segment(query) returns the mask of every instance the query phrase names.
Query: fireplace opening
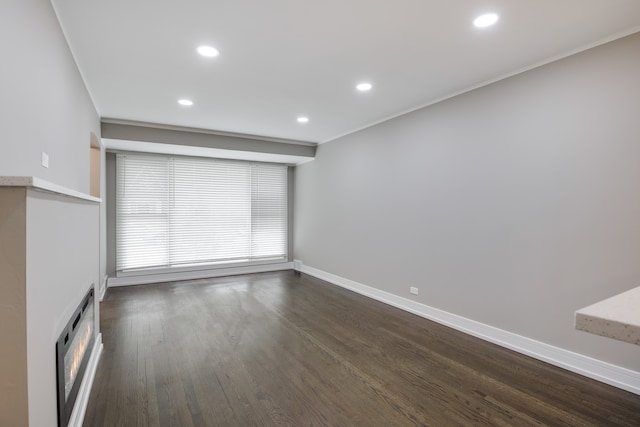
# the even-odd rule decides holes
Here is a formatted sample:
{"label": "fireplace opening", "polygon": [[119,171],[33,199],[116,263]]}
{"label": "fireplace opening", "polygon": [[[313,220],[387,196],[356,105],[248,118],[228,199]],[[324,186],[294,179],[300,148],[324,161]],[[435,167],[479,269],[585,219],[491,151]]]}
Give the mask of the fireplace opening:
{"label": "fireplace opening", "polygon": [[94,289],[92,285],[62,332],[56,344],[57,389],[58,407],[58,426],[67,426],[73,409],[87,364],[90,357],[94,342]]}

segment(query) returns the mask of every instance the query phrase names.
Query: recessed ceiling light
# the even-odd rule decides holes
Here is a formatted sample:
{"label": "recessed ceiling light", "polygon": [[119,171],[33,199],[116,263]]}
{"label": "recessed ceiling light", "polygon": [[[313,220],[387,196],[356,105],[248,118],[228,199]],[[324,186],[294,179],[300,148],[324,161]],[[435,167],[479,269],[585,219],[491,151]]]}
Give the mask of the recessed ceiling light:
{"label": "recessed ceiling light", "polygon": [[297,118],[297,122],[300,123],[305,123],[309,122],[309,118],[305,116],[301,116]]}
{"label": "recessed ceiling light", "polygon": [[372,86],[372,84],[368,83],[361,83],[356,86],[357,90],[362,91],[367,91],[371,90]]}
{"label": "recessed ceiling light", "polygon": [[178,102],[180,105],[185,106],[192,106],[194,102],[188,99],[179,99]]}
{"label": "recessed ceiling light", "polygon": [[197,48],[197,52],[201,55],[207,57],[215,57],[219,55],[219,51],[215,48],[211,46],[202,45]]}
{"label": "recessed ceiling light", "polygon": [[489,13],[491,14],[485,14],[478,17],[474,20],[474,25],[479,28],[491,26],[497,22],[499,18],[497,14]]}

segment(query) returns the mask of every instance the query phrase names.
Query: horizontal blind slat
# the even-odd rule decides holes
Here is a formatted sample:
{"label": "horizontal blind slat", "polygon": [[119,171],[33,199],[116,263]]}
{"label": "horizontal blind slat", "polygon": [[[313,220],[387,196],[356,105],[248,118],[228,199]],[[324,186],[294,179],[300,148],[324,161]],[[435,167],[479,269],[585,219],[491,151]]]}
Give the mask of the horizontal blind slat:
{"label": "horizontal blind slat", "polygon": [[287,258],[287,166],[212,159],[190,158],[128,154],[117,156],[116,201],[117,269],[122,270],[244,260],[248,261],[271,258]]}

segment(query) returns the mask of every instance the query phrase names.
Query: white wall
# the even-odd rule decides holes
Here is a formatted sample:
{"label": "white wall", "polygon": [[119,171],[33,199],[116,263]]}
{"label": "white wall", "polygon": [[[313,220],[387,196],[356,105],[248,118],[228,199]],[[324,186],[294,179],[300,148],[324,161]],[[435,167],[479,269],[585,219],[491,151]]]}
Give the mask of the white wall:
{"label": "white wall", "polygon": [[[640,42],[638,33],[414,112],[319,146],[315,161],[296,167],[295,188],[294,257],[311,267],[545,343],[640,372],[640,347],[574,330],[574,310],[640,285]],[[409,285],[421,288],[417,298],[408,293]],[[386,96],[380,89],[374,96]]]}
{"label": "white wall", "polygon": [[[3,101],[0,107],[0,176],[35,176],[78,191],[89,193],[90,132],[100,135],[99,119],[71,54],[49,0],[3,0],[0,4],[0,50],[4,58],[0,70],[0,91]],[[50,165],[48,169],[41,166],[41,152],[49,153]]]}
{"label": "white wall", "polygon": [[[45,427],[57,425],[55,346],[57,339],[92,284],[97,292],[99,280],[99,204],[28,189],[27,200],[27,284],[26,288],[27,304],[27,353],[29,412],[29,425]],[[95,303],[97,322],[99,305]],[[84,236],[80,240],[72,236]]]}

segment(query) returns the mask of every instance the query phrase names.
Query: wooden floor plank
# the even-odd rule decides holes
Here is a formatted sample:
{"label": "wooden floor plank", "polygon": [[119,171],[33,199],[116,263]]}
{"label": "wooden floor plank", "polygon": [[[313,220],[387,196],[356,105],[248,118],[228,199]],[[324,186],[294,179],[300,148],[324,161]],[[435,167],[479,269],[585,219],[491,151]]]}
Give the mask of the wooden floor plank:
{"label": "wooden floor plank", "polygon": [[100,308],[104,347],[85,416],[84,426],[449,426],[461,425],[512,426],[517,425],[640,426],[640,397],[519,354],[310,277],[289,271],[110,289]]}

